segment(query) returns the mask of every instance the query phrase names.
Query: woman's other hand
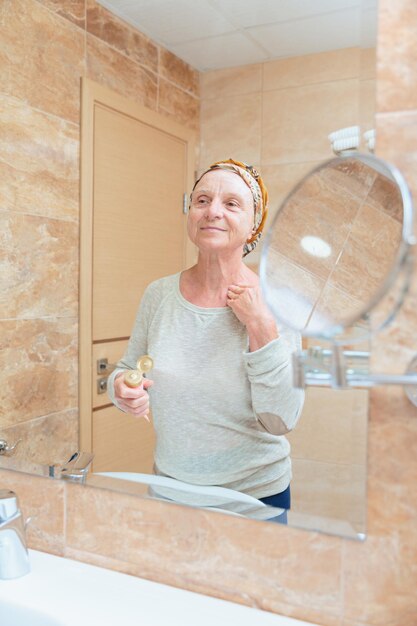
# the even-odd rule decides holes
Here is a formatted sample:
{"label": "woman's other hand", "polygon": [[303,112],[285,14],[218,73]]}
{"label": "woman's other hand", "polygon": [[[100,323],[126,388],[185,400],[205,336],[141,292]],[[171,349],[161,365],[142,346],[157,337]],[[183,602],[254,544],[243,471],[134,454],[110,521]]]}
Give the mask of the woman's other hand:
{"label": "woman's other hand", "polygon": [[149,422],[149,396],[147,389],[153,385],[153,381],[145,378],[142,384],[136,388],[132,388],[126,385],[123,380],[123,373],[119,373],[114,380],[114,391],[119,407],[131,415],[137,417],[143,417]]}
{"label": "woman's other hand", "polygon": [[228,286],[227,297],[227,304],[232,310],[241,323],[245,325],[247,329],[249,340],[249,346],[251,351],[257,350],[278,337],[278,332],[274,318],[265,303],[263,299],[259,285],[252,286],[240,284],[234,284]]}
{"label": "woman's other hand", "polygon": [[261,291],[259,286],[252,286],[239,284],[229,285],[227,293],[227,305],[232,309],[239,321],[246,326],[251,323],[254,319],[262,317],[272,318],[271,314],[266,306],[262,297]]}

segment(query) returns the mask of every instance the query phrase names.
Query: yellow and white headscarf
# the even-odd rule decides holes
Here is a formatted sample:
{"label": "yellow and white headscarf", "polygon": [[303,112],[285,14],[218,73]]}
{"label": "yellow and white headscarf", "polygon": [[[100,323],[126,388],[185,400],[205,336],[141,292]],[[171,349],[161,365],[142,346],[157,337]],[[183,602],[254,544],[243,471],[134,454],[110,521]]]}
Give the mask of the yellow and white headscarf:
{"label": "yellow and white headscarf", "polygon": [[251,166],[241,162],[229,158],[228,160],[215,162],[202,174],[194,184],[193,191],[198,183],[204,175],[210,171],[217,169],[222,169],[234,172],[242,178],[252,192],[254,204],[254,231],[252,235],[245,244],[243,250],[243,256],[249,254],[256,246],[261,236],[267,215],[268,207],[268,195],[267,190],[259,173]]}

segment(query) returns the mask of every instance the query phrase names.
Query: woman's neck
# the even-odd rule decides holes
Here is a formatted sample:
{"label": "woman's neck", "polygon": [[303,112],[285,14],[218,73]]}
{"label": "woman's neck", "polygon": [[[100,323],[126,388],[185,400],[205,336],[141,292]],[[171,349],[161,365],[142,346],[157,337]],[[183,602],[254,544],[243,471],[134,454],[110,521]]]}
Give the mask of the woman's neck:
{"label": "woman's neck", "polygon": [[257,277],[242,261],[242,256],[237,256],[225,258],[216,255],[215,257],[205,256],[200,253],[196,265],[182,273],[181,290],[185,298],[198,306],[207,307],[221,307],[226,306],[226,296],[228,287],[232,284],[242,283],[245,284],[255,284]]}

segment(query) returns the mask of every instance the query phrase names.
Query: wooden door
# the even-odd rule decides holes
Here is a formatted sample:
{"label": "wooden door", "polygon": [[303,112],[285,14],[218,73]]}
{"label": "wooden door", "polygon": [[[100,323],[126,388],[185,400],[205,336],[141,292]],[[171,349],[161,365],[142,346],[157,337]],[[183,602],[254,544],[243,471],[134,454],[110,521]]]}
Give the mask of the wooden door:
{"label": "wooden door", "polygon": [[152,473],[154,433],[151,423],[123,414],[110,403],[106,393],[99,393],[97,385],[107,377],[97,373],[97,359],[106,358],[113,364],[122,356],[132,329],[138,304],[146,286],[155,279],[181,270],[188,264],[191,249],[186,242],[186,217],[183,211],[184,195],[191,187],[194,170],[194,137],[191,131],[86,79],[83,83],[82,112],[82,176],[80,301],[80,448],[94,453],[93,470],[98,471],[134,471]]}

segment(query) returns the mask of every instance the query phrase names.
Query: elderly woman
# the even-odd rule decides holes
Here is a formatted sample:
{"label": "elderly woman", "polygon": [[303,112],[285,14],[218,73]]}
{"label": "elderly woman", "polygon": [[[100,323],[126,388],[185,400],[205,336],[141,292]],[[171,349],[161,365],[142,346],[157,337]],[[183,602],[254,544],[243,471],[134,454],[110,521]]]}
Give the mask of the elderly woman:
{"label": "elderly woman", "polygon": [[[193,189],[188,217],[188,235],[199,251],[197,264],[180,273],[159,279],[149,285],[143,296],[126,353],[109,379],[109,396],[117,407],[137,417],[147,417],[150,402],[156,434],[155,472],[196,485],[216,485],[244,492],[274,506],[289,508],[291,471],[290,446],[284,435],[294,427],[302,409],[303,393],[292,387],[291,354],[299,345],[299,335],[278,328],[262,297],[258,276],[243,263],[242,258],[255,247],[261,235],[267,212],[267,192],[260,176],[252,167],[231,159],[212,165],[196,182]],[[154,357],[153,381],[145,380],[143,387],[132,389],[123,382],[123,371],[135,368],[137,360],[143,353]]]}

